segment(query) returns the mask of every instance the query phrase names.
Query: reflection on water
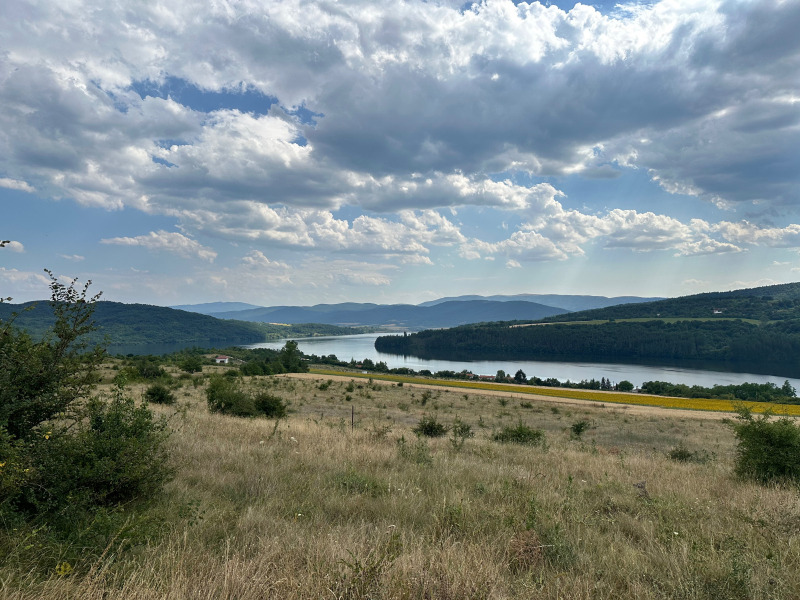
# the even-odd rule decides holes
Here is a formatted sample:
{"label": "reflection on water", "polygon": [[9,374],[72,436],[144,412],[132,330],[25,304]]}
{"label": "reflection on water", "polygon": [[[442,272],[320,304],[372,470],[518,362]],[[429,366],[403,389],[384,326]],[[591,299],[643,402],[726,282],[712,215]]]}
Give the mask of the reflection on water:
{"label": "reflection on water", "polygon": [[[550,361],[467,361],[427,360],[415,357],[380,353],[375,350],[374,341],[380,334],[373,333],[350,336],[303,338],[297,339],[300,351],[325,357],[332,354],[344,361],[370,359],[376,362],[383,361],[391,368],[405,367],[419,371],[425,369],[432,371],[467,371],[482,375],[494,375],[500,369],[511,375],[521,368],[529,378],[534,376],[544,379],[552,377],[564,381],[579,381],[604,377],[615,382],[627,380],[638,386],[647,381],[657,380],[709,387],[715,385],[738,384],[746,382],[782,384],[788,377],[739,372],[693,369],[680,366]],[[244,346],[251,349],[257,347],[279,349],[285,344],[284,340]],[[800,390],[800,379],[788,378],[792,386]]]}

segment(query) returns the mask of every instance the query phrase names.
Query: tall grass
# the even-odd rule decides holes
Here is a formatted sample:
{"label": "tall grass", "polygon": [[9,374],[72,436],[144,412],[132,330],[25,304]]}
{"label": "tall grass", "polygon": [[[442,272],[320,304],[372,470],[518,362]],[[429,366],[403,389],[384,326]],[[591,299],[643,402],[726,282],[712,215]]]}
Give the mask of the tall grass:
{"label": "tall grass", "polygon": [[[629,415],[619,408],[562,408],[557,412],[531,398],[526,408],[513,399],[504,406],[478,393],[434,393],[422,407],[419,389],[357,380],[347,393],[347,382],[334,382],[321,391],[320,381],[278,378],[261,382],[290,403],[291,414],[274,430],[274,421],[209,414],[202,388],[177,391],[186,413],[172,440],[177,476],[155,507],[145,516],[158,525],[123,548],[113,540],[106,555],[73,565],[71,575],[56,575],[57,557],[20,553],[20,560],[0,566],[0,597],[69,599],[234,598],[243,600],[269,598],[602,598],[639,599],[800,598],[800,498],[795,488],[749,484],[733,476],[734,434],[726,424],[677,413],[672,417]],[[425,413],[450,426],[458,419],[476,432],[457,452],[447,438],[416,439],[411,430]],[[520,424],[546,432],[545,447],[493,442],[492,432]],[[667,455],[679,442],[690,450],[706,450],[712,458],[702,463],[676,462]],[[431,461],[409,460],[398,448],[400,438],[425,445]],[[577,440],[569,428],[579,418],[596,426]],[[357,417],[351,430],[351,409]]]}

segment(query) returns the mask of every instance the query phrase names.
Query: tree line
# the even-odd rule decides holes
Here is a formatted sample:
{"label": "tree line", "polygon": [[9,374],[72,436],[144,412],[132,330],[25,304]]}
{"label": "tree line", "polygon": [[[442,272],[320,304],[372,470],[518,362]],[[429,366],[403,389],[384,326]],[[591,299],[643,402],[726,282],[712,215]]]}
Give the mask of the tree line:
{"label": "tree line", "polygon": [[720,363],[762,369],[778,368],[790,376],[800,372],[800,320],[759,325],[739,320],[717,321],[686,321],[668,322],[653,320],[614,322],[595,324],[539,324],[515,327],[513,323],[492,323],[463,326],[445,330],[429,330],[402,336],[381,336],[376,339],[375,346],[378,351],[392,354],[409,355],[427,359],[466,360],[586,360],[619,362],[666,361],[673,363]]}

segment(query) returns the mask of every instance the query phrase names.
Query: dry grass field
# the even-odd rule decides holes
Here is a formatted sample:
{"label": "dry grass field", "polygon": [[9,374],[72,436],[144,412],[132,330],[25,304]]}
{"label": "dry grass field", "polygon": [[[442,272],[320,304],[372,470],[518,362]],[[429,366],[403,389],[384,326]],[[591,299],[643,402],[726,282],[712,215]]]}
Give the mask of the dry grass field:
{"label": "dry grass field", "polygon": [[[172,417],[175,478],[145,515],[130,519],[135,543],[124,543],[125,531],[102,554],[83,557],[79,548],[37,551],[35,535],[0,568],[0,598],[99,599],[389,599],[541,598],[546,599],[791,599],[800,597],[800,497],[795,487],[762,486],[737,480],[732,474],[736,440],[723,415],[685,411],[650,411],[609,404],[563,403],[466,389],[427,388],[383,381],[311,375],[245,379],[246,385],[265,387],[290,403],[290,416],[280,421],[228,417],[207,412],[203,384],[186,381],[178,391],[179,409]],[[418,438],[411,430],[424,415],[450,426],[458,419],[471,427],[474,438]],[[495,441],[492,434],[521,423],[544,431],[544,444],[530,446]],[[682,448],[685,463],[669,457]],[[140,384],[129,391],[139,396],[144,388]]]}

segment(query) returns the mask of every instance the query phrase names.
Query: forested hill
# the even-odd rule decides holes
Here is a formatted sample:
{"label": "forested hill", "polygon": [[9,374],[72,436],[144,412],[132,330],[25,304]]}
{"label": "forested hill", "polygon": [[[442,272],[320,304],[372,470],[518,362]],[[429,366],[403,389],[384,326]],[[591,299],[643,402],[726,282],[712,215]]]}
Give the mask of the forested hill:
{"label": "forested hill", "polygon": [[[258,343],[270,339],[318,334],[335,335],[358,332],[351,329],[325,325],[304,324],[290,327],[221,319],[197,313],[150,305],[101,301],[96,303],[93,319],[98,329],[89,338],[94,343],[101,342],[106,336],[112,345],[194,343],[200,346],[214,346],[232,344]],[[16,304],[0,303],[0,320],[6,321],[16,312],[15,327],[25,330],[34,338],[40,338],[53,324],[53,313],[48,300],[34,303]]]}
{"label": "forested hill", "polygon": [[436,331],[429,330],[405,336],[385,336],[377,339],[375,346],[381,352],[410,355],[432,359],[461,359],[576,360],[629,362],[642,361],[692,365],[720,363],[738,368],[793,377],[800,376],[800,284],[788,284],[716,294],[704,294],[642,304],[626,305],[551,317],[539,323],[506,322],[486,323]]}
{"label": "forested hill", "polygon": [[761,321],[774,321],[800,318],[800,283],[785,284],[723,292],[706,293],[643,303],[619,305],[605,308],[577,312],[543,319],[550,322],[579,321],[640,318],[694,318],[751,319]]}

